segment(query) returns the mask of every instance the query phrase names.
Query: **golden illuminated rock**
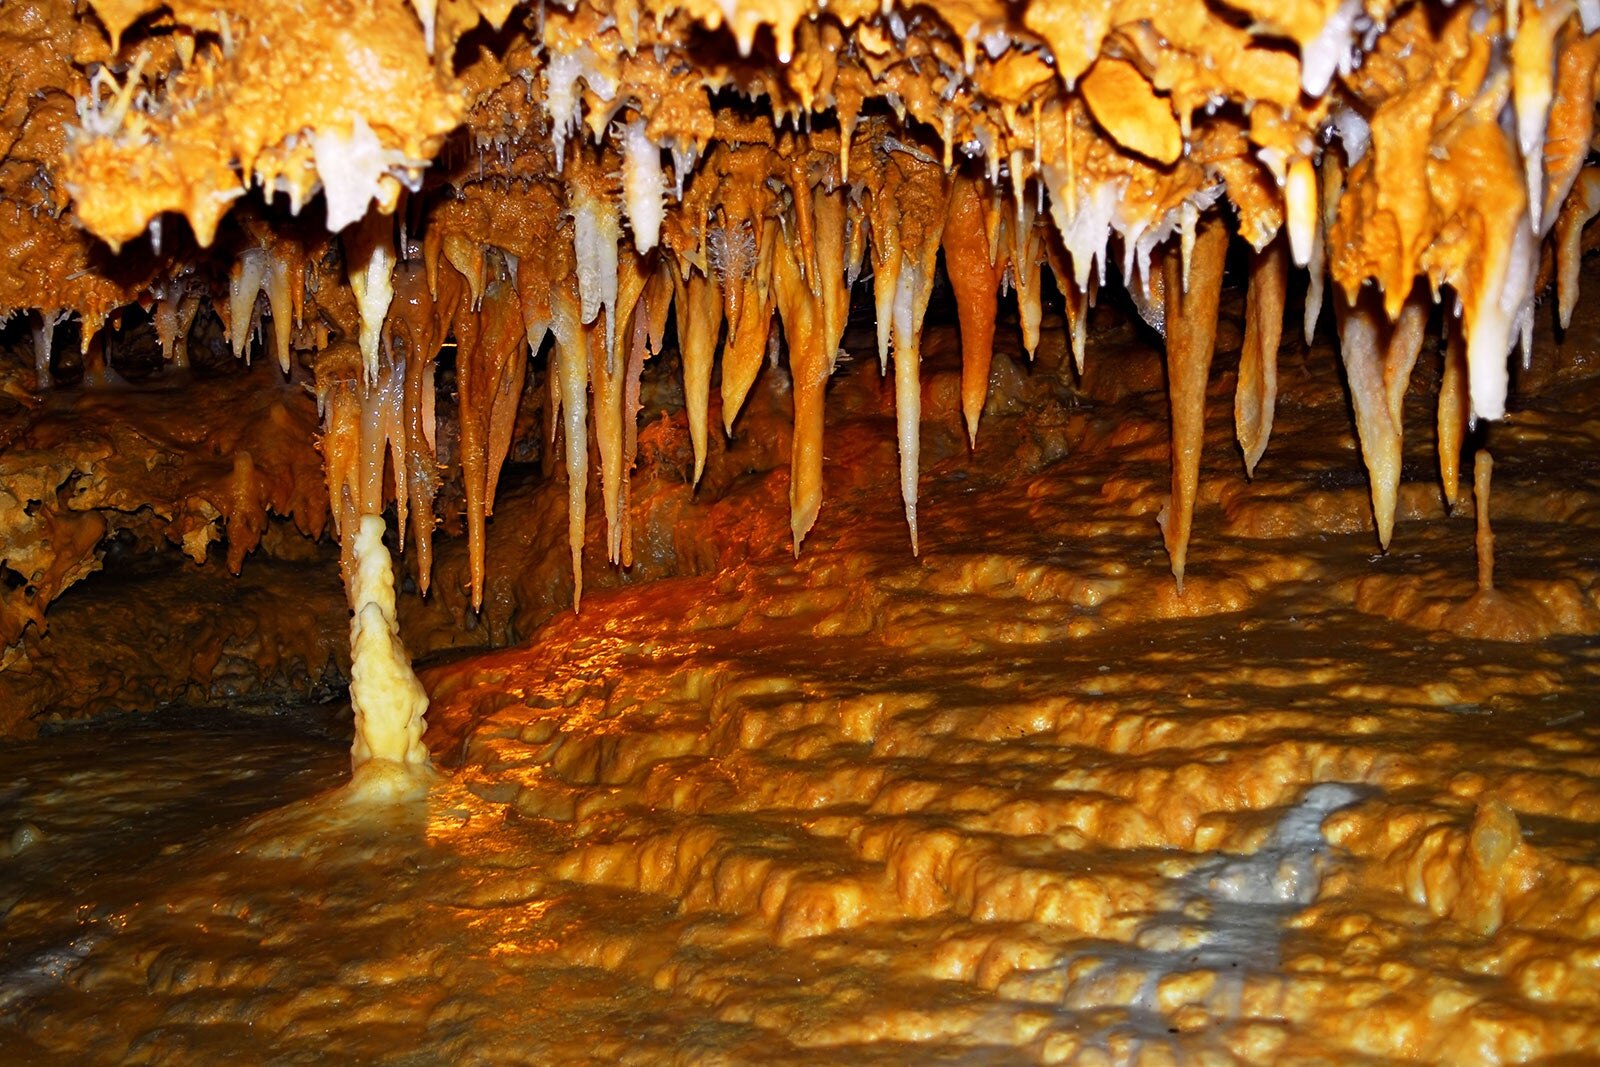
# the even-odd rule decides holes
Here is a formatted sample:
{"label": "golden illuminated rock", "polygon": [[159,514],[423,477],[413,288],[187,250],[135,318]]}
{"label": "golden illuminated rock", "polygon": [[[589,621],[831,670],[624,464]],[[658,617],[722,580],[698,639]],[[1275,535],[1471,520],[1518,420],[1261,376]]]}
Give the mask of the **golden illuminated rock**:
{"label": "golden illuminated rock", "polygon": [[[1510,360],[1531,360],[1540,285],[1554,283],[1556,321],[1585,323],[1577,290],[1600,185],[1592,165],[1600,12],[1595,1],[954,0],[950,3],[438,0],[39,0],[0,8],[0,310],[13,315],[0,442],[0,669],[31,672],[53,648],[50,610],[130,541],[177,543],[199,565],[220,537],[233,573],[255,552],[285,562],[291,534],[337,534],[351,640],[333,661],[318,627],[206,638],[190,663],[152,654],[171,684],[128,679],[149,703],[204,693],[225,655],[318,678],[349,663],[359,795],[438,808],[420,846],[371,844],[373,856],[482,848],[475,813],[542,834],[411,909],[466,959],[548,953],[563,973],[619,975],[649,1016],[659,994],[717,1006],[702,1022],[782,1032],[802,1062],[900,1040],[1039,1060],[1423,1058],[1552,1058],[1594,1050],[1593,858],[1574,844],[1595,822],[1593,739],[1534,719],[1580,658],[1556,641],[1600,628],[1600,599],[1583,546],[1551,544],[1553,523],[1592,530],[1589,486],[1535,496],[1516,449],[1593,445],[1583,356],[1518,375],[1544,406],[1519,412]],[[126,1035],[84,1037],[109,1058],[160,1058],[207,971],[96,960],[91,975],[145,991]],[[436,1003],[418,984],[360,1018],[441,1032],[470,1014],[489,1029],[514,1025],[474,1001]],[[525,639],[570,592],[573,613],[503,659],[412,672],[402,632],[429,652]],[[1476,583],[1441,563],[1470,450],[1478,525]],[[246,867],[315,839],[319,813],[242,835]],[[1231,978],[1222,953],[1243,908],[1269,908],[1270,944]],[[275,1003],[238,1017],[289,1045],[321,1026],[303,1006]],[[628,1017],[600,1048],[530,1038],[543,1058],[627,1059]],[[1483,424],[1520,418],[1496,445],[1497,572]],[[760,1039],[719,1032],[685,1058],[750,1057]],[[333,967],[359,990],[434,964]],[[0,711],[0,727],[64,697],[52,681]],[[430,696],[435,750],[461,757],[457,779],[427,779]],[[889,564],[880,506],[904,519],[911,549]],[[202,372],[219,351],[268,366],[217,382]],[[122,380],[135,334],[157,388]],[[616,593],[636,578],[665,573],[685,584]],[[437,916],[492,911],[465,934]],[[1520,667],[1486,647],[1532,643]],[[1205,416],[1231,389],[1233,426]],[[1302,346],[1287,305],[1303,285]],[[109,707],[111,681],[76,706]],[[878,1001],[851,967],[894,990]],[[1170,645],[1128,636],[1149,623]]]}

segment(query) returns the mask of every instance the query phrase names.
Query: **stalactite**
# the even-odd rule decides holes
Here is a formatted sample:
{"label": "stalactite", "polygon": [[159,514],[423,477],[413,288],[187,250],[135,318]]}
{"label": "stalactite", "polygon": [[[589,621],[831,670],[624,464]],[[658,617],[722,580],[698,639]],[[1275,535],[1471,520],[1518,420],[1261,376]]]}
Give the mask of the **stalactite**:
{"label": "stalactite", "polygon": [[82,324],[83,338],[80,346],[83,360],[82,386],[89,389],[108,389],[119,381],[107,358],[103,323],[92,323],[86,318]]}
{"label": "stalactite", "polygon": [[1554,47],[1557,34],[1569,16],[1565,5],[1555,4],[1545,8],[1533,7],[1528,18],[1523,19],[1510,44],[1512,110],[1515,118],[1518,148],[1523,160],[1531,224],[1536,231],[1542,232],[1541,221],[1545,192],[1544,147],[1556,72]]}
{"label": "stalactite", "polygon": [[236,260],[230,273],[228,311],[230,344],[235,357],[245,359],[247,363],[250,358],[249,341],[253,328],[257,299],[267,279],[271,261],[270,253],[266,249],[257,247],[245,250]]}
{"label": "stalactite", "polygon": [[1474,457],[1474,481],[1473,490],[1475,502],[1476,522],[1475,546],[1477,561],[1477,580],[1480,593],[1491,593],[1494,589],[1494,555],[1495,541],[1490,520],[1490,498],[1493,464],[1492,456],[1487,449],[1480,449]]}
{"label": "stalactite", "polygon": [[1025,197],[1019,203],[1011,233],[1012,243],[1010,271],[1017,298],[1020,325],[1024,348],[1031,362],[1038,347],[1042,314],[1041,269],[1044,256],[1044,231],[1036,225],[1033,206]]}
{"label": "stalactite", "polygon": [[[440,272],[430,288],[424,264],[413,261],[401,265],[394,274],[395,296],[388,319],[396,348],[404,362],[404,448],[407,491],[418,586],[425,596],[431,584],[432,540],[435,525],[434,502],[439,486],[436,434],[435,395],[436,357],[451,329],[454,312],[464,298],[463,280],[453,269]],[[404,526],[399,533],[402,546],[406,543]]]}
{"label": "stalactite", "polygon": [[620,566],[631,569],[633,563],[633,543],[631,493],[631,475],[637,456],[640,393],[643,365],[649,354],[649,330],[652,316],[649,304],[652,287],[647,278],[634,313],[626,357],[623,391],[623,442],[618,514],[619,527],[617,551]]}
{"label": "stalactite", "polygon": [[[819,187],[809,194],[812,239],[808,258],[804,244],[783,243],[774,254],[774,282],[777,305],[788,347],[790,368],[793,381],[794,427],[791,449],[790,502],[793,549],[796,555],[819,514],[823,493],[824,394],[847,314],[848,290],[845,284],[846,228],[846,204],[843,190],[829,192]],[[813,293],[807,277],[811,278],[821,293]]]}
{"label": "stalactite", "polygon": [[603,327],[604,334],[614,338],[612,348],[591,347],[590,379],[594,400],[593,420],[600,461],[601,485],[606,517],[608,560],[613,563],[621,562],[624,530],[623,513],[627,503],[626,457],[625,396],[629,352],[632,344],[633,318],[647,279],[646,267],[642,258],[630,252],[620,257],[615,285],[616,297],[613,307],[621,320],[614,330],[609,324]]}
{"label": "stalactite", "polygon": [[1582,256],[1581,238],[1584,226],[1600,212],[1600,167],[1589,167],[1579,173],[1568,197],[1562,206],[1555,224],[1558,307],[1559,322],[1563,330],[1569,329],[1579,294],[1579,272]]}
{"label": "stalactite", "polygon": [[458,347],[456,368],[462,473],[467,505],[467,521],[472,608],[481,611],[484,585],[487,517],[492,514],[499,471],[509,447],[512,428],[526,373],[527,346],[521,306],[510,280],[499,276],[486,286],[476,310],[467,301],[458,306],[453,324]]}
{"label": "stalactite", "polygon": [[559,376],[568,496],[568,541],[572,563],[574,611],[581,609],[583,581],[582,556],[585,530],[588,474],[588,390],[594,332],[581,323],[581,305],[574,274],[555,274],[556,281],[551,292],[552,326],[556,348],[556,371]]}
{"label": "stalactite", "polygon": [[[932,288],[948,193],[944,173],[935,158],[919,152],[879,147],[873,177],[868,179],[871,201],[875,293],[880,312],[888,314],[895,366],[895,399],[902,496],[914,555],[919,551],[917,513],[921,402],[920,373],[920,330]],[[884,333],[884,323],[879,323],[880,339]]]}
{"label": "stalactite", "polygon": [[615,341],[618,259],[620,228],[617,205],[607,191],[602,171],[586,150],[574,154],[572,173],[566,188],[569,213],[573,221],[573,246],[576,253],[575,266],[582,311],[581,322],[586,325],[593,323],[602,310],[606,311],[605,348],[609,356]]}
{"label": "stalactite", "polygon": [[62,317],[62,312],[40,311],[35,313],[31,328],[35,360],[35,385],[38,390],[46,390],[54,387],[51,364],[55,327]]}
{"label": "stalactite", "polygon": [[1392,536],[1402,461],[1403,425],[1401,417],[1404,392],[1422,343],[1430,305],[1424,288],[1416,288],[1403,306],[1399,319],[1391,326],[1375,293],[1365,291],[1352,307],[1341,294],[1336,295],[1341,348],[1362,453],[1369,475],[1372,504],[1380,548],[1387,550]]}
{"label": "stalactite", "polygon": [[369,384],[377,378],[381,332],[393,296],[392,275],[396,261],[393,218],[374,210],[367,213],[358,224],[344,234],[344,247],[350,286],[356,298],[360,319],[360,346],[364,377]]}
{"label": "stalactite", "polygon": [[739,265],[723,275],[722,282],[728,334],[721,365],[721,394],[724,429],[731,434],[734,421],[758,375],[769,345],[774,307],[772,276],[774,254],[780,239],[779,223],[771,219],[754,222],[754,230],[747,232],[742,227],[727,238],[727,243],[743,246],[754,240],[754,254],[739,253],[750,258],[734,261]]}
{"label": "stalactite", "polygon": [[[1504,414],[1508,377],[1507,361],[1513,342],[1524,326],[1531,323],[1532,299],[1538,252],[1516,147],[1499,122],[1505,89],[1480,95],[1451,125],[1443,150],[1473,160],[1472,166],[1452,172],[1453,181],[1437,191],[1443,214],[1480,234],[1471,257],[1451,258],[1437,265],[1432,273],[1436,284],[1450,284],[1460,296],[1465,322],[1471,405],[1475,417],[1497,419]],[[1435,265],[1425,256],[1424,269]]]}
{"label": "stalactite", "polygon": [[978,180],[960,176],[952,183],[949,209],[942,238],[946,266],[956,302],[961,337],[962,359],[962,408],[971,447],[975,447],[979,419],[988,394],[1001,271],[993,263],[986,225],[985,192]]}
{"label": "stalactite", "polygon": [[1205,390],[1214,348],[1215,332],[1228,237],[1224,224],[1213,216],[1207,216],[1197,228],[1187,291],[1183,288],[1181,259],[1170,246],[1160,255],[1163,279],[1169,395],[1171,411],[1172,497],[1158,517],[1178,590],[1182,593],[1188,546],[1197,494],[1204,433]]}
{"label": "stalactite", "polygon": [[1600,34],[1584,33],[1576,20],[1568,20],[1560,35],[1556,63],[1555,90],[1550,107],[1546,135],[1541,149],[1546,188],[1540,226],[1541,237],[1555,225],[1558,213],[1566,201],[1589,153],[1595,125],[1596,74],[1600,67]]}
{"label": "stalactite", "polygon": [[1066,250],[1054,230],[1045,235],[1045,256],[1058,290],[1062,295],[1074,365],[1080,378],[1085,369],[1088,313],[1094,302],[1095,279],[1091,276],[1086,287],[1080,287],[1077,283]]}
{"label": "stalactite", "polygon": [[269,253],[268,274],[263,284],[273,322],[274,351],[281,373],[289,374],[293,355],[291,344],[292,330],[299,320],[299,309],[304,296],[295,291],[303,286],[303,265],[297,246],[290,246],[293,250],[287,253],[275,249]]}
{"label": "stalactite", "polygon": [[467,284],[472,309],[476,310],[481,306],[489,279],[487,270],[485,246],[464,235],[447,232],[442,243],[442,251],[445,259],[461,276]]}
{"label": "stalactite", "polygon": [[723,319],[723,299],[714,273],[708,274],[680,261],[675,263],[674,276],[679,347],[683,373],[686,411],[694,458],[694,483],[699,484],[706,462],[709,397],[714,357]]}
{"label": "stalactite", "polygon": [[1261,250],[1252,254],[1246,301],[1246,322],[1235,394],[1236,435],[1242,452],[1247,476],[1251,476],[1267,446],[1273,425],[1277,392],[1277,358],[1282,329],[1288,278],[1288,253],[1285,236],[1281,233]]}
{"label": "stalactite", "polygon": [[1437,450],[1442,487],[1447,506],[1453,510],[1458,500],[1460,459],[1470,413],[1470,403],[1467,393],[1467,372],[1465,339],[1459,320],[1447,318],[1445,328],[1446,339],[1443,349],[1443,369],[1437,403]]}

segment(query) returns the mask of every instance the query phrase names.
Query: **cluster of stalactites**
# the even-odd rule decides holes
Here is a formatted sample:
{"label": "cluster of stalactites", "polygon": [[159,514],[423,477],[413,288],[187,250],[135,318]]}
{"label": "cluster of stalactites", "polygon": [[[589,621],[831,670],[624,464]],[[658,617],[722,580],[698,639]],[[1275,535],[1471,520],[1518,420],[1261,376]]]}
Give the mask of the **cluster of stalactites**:
{"label": "cluster of stalactites", "polygon": [[[432,357],[454,335],[474,605],[483,598],[485,528],[531,353],[551,334],[551,437],[564,436],[576,601],[579,594],[591,432],[603,487],[608,559],[630,562],[626,473],[633,464],[640,373],[675,305],[697,479],[705,461],[712,365],[720,352],[723,424],[729,430],[764,361],[786,345],[795,388],[791,521],[796,552],[822,506],[822,405],[856,279],[870,270],[882,367],[893,361],[902,493],[914,551],[917,543],[920,330],[941,249],[961,315],[964,420],[974,442],[988,384],[997,300],[1014,288],[1025,347],[1039,343],[1042,267],[1055,274],[1081,370],[1086,311],[1113,262],[1145,317],[1164,333],[1170,369],[1174,485],[1160,524],[1181,586],[1198,477],[1206,384],[1229,229],[1251,247],[1246,323],[1234,416],[1247,470],[1253,471],[1270,438],[1289,270],[1309,270],[1304,325],[1311,337],[1328,279],[1381,541],[1391,536],[1399,476],[1400,407],[1432,300],[1448,301],[1446,363],[1439,405],[1440,468],[1450,499],[1466,420],[1504,413],[1509,349],[1529,334],[1541,245],[1554,246],[1563,322],[1572,310],[1582,227],[1600,208],[1600,178],[1583,168],[1593,129],[1600,4],[1237,4],[1256,20],[1248,29],[1198,3],[1069,5],[1025,4],[1016,20],[978,4],[945,14],[843,2],[821,15],[805,3],[623,12],[586,0],[523,17],[512,4],[495,10],[514,44],[472,67],[475,170],[440,160],[448,177],[411,250],[392,219],[393,161],[364,119],[348,135],[372,141],[366,188],[321,175],[342,253],[358,324],[349,373],[327,378],[329,474],[336,515],[382,508],[385,448],[403,528],[408,507],[425,587],[436,463],[431,432]],[[259,289],[276,312],[285,294],[273,257],[246,251],[233,272],[232,334],[238,347]],[[437,58],[467,25],[419,3],[417,29]],[[754,48],[761,25],[773,30],[772,54]],[[121,135],[117,151],[139,153],[144,143]],[[684,33],[684,19],[718,32]]]}

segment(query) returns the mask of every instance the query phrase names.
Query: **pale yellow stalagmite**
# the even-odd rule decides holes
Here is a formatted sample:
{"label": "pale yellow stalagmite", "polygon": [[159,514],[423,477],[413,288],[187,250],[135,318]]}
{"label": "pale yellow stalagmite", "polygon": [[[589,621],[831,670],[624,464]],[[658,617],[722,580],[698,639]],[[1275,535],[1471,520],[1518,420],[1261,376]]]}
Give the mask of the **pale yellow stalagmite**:
{"label": "pale yellow stalagmite", "polygon": [[1388,323],[1376,292],[1364,289],[1354,306],[1349,305],[1342,292],[1336,293],[1341,349],[1364,462],[1368,470],[1374,518],[1380,546],[1386,551],[1392,536],[1401,469],[1403,428],[1400,416],[1404,391],[1422,342],[1429,307],[1425,289],[1419,286],[1408,298],[1396,323]]}
{"label": "pale yellow stalagmite", "polygon": [[1252,256],[1246,300],[1246,320],[1235,394],[1236,435],[1242,452],[1247,476],[1251,476],[1269,442],[1274,418],[1277,392],[1277,358],[1282,329],[1288,277],[1288,251],[1286,237],[1281,233]]}
{"label": "pale yellow stalagmite", "polygon": [[1476,508],[1476,527],[1475,542],[1479,590],[1485,594],[1494,590],[1494,537],[1490,522],[1490,497],[1493,463],[1491,455],[1487,449],[1481,449],[1475,454],[1473,491]]}
{"label": "pale yellow stalagmite", "polygon": [[353,789],[368,795],[408,791],[429,768],[428,752],[422,741],[428,700],[399,635],[395,607],[394,578],[390,555],[382,540],[386,526],[381,515],[363,514],[356,529],[347,534],[353,542],[354,565],[348,588],[352,613],[350,698],[355,718],[355,738],[352,745]]}
{"label": "pale yellow stalagmite", "polygon": [[960,175],[952,183],[950,201],[942,238],[946,268],[956,301],[961,339],[962,361],[962,407],[970,444],[974,447],[979,419],[988,394],[1001,270],[993,263],[987,229],[986,194],[980,181]]}
{"label": "pale yellow stalagmite", "polygon": [[675,264],[674,280],[677,329],[684,381],[685,405],[694,457],[694,482],[698,485],[706,461],[709,397],[714,358],[723,320],[723,300],[714,274],[708,274],[680,261]]}
{"label": "pale yellow stalagmite", "polygon": [[1204,432],[1205,388],[1214,351],[1215,333],[1228,240],[1227,228],[1215,215],[1208,215],[1198,225],[1190,263],[1188,291],[1183,285],[1183,264],[1177,249],[1168,245],[1160,254],[1164,291],[1168,382],[1171,418],[1172,496],[1157,516],[1178,588],[1182,593],[1188,545],[1197,493]]}
{"label": "pale yellow stalagmite", "polygon": [[1445,328],[1446,342],[1443,351],[1444,362],[1437,404],[1437,452],[1442,485],[1447,507],[1453,510],[1459,495],[1459,467],[1462,447],[1469,419],[1469,399],[1467,393],[1467,372],[1465,338],[1458,320],[1447,320]]}

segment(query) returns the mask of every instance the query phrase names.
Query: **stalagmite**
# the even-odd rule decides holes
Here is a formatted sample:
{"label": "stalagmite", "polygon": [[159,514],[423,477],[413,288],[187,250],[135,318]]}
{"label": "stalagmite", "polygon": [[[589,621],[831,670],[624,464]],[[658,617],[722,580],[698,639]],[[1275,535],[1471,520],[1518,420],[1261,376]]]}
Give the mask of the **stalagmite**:
{"label": "stalagmite", "polygon": [[1487,449],[1481,449],[1475,454],[1473,491],[1476,508],[1476,527],[1475,542],[1479,591],[1483,593],[1493,592],[1494,587],[1494,537],[1490,522],[1490,497],[1493,463],[1491,455]]}
{"label": "stalagmite", "polygon": [[413,670],[398,631],[392,563],[383,541],[385,523],[381,515],[361,515],[358,527],[350,533],[355,564],[349,583],[349,600],[352,612],[350,700],[355,717],[355,739],[352,746],[352,763],[356,773],[356,792],[377,797],[407,791],[419,773],[425,773],[429,765],[428,752],[422,741],[428,698]]}
{"label": "stalagmite", "polygon": [[992,260],[986,225],[985,198],[981,185],[973,179],[958,176],[952,184],[950,202],[942,238],[946,268],[954,294],[961,332],[962,360],[962,408],[971,447],[975,447],[978,422],[988,394],[1000,274]]}
{"label": "stalagmite", "polygon": [[1373,510],[1380,547],[1387,551],[1392,535],[1402,463],[1402,407],[1405,388],[1421,346],[1429,307],[1424,291],[1419,288],[1408,299],[1398,320],[1390,326],[1374,293],[1364,292],[1354,307],[1347,304],[1342,294],[1337,294],[1341,347],[1363,458],[1368,470]]}
{"label": "stalagmite", "polygon": [[1247,476],[1251,476],[1269,441],[1274,418],[1277,389],[1277,355],[1281,337],[1288,276],[1288,259],[1282,234],[1252,256],[1246,302],[1246,321],[1235,394],[1236,435],[1242,452]]}
{"label": "stalagmite", "polygon": [[1161,252],[1161,263],[1164,289],[1168,383],[1171,417],[1172,494],[1158,518],[1178,589],[1182,593],[1188,545],[1198,487],[1201,452],[1203,447],[1206,385],[1214,349],[1215,332],[1228,240],[1227,228],[1215,216],[1208,216],[1201,222],[1196,234],[1188,290],[1184,292],[1181,259],[1170,246]]}

